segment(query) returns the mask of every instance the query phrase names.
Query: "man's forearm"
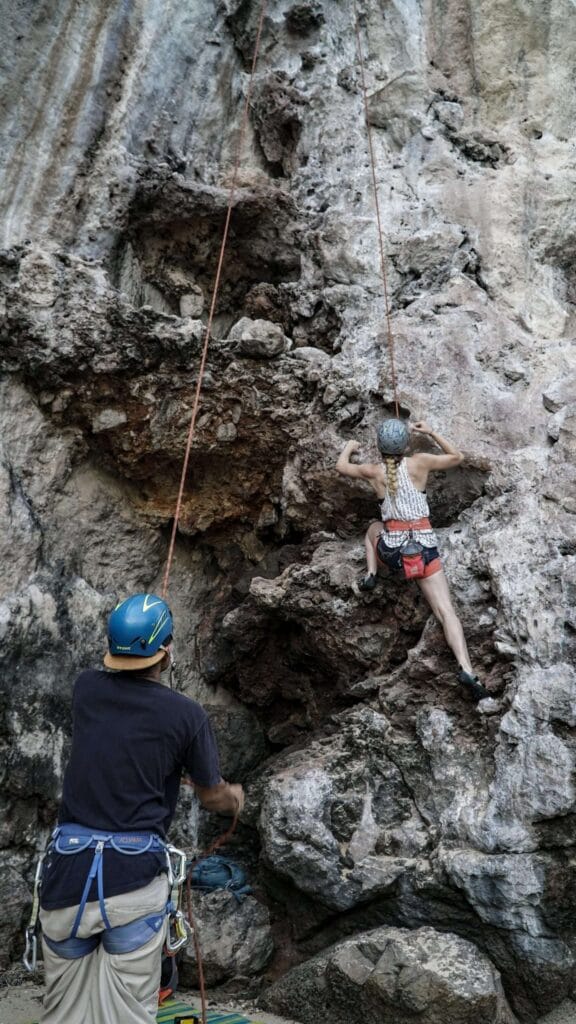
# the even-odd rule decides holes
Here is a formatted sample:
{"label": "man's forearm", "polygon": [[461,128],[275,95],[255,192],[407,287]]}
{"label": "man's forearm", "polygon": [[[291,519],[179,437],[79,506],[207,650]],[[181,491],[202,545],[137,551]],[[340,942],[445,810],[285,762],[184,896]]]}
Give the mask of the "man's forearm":
{"label": "man's forearm", "polygon": [[219,784],[211,787],[206,787],[194,786],[202,807],[209,811],[226,814],[234,814],[240,809],[240,800],[238,792],[239,789],[241,793],[241,787],[232,785],[222,780]]}

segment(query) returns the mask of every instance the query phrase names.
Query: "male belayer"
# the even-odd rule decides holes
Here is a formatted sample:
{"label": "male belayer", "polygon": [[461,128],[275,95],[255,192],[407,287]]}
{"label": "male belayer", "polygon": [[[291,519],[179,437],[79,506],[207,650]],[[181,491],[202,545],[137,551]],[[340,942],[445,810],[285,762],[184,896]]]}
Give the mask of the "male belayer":
{"label": "male belayer", "polygon": [[58,824],[52,836],[42,870],[40,898],[46,985],[41,1024],[152,1024],[156,1019],[162,950],[174,904],[172,868],[166,836],[175,811],[182,773],[189,775],[203,808],[230,815],[242,810],[244,799],[242,787],[221,780],[217,747],[207,715],[199,704],[162,684],[161,673],[171,666],[172,617],[166,602],[153,594],[137,594],[118,604],[108,619],[108,652],[104,658],[105,669],[83,671],[74,684],[72,749],[65,773]]}
{"label": "male belayer", "polygon": [[367,592],[375,587],[379,563],[406,579],[415,579],[435,616],[442,626],[447,641],[459,664],[458,680],[477,701],[489,696],[489,692],[480,682],[472,667],[462,627],[453,605],[439,555],[436,536],[431,527],[426,488],[429,473],[455,467],[463,461],[463,455],[456,447],[431,429],[427,423],[420,421],[413,424],[412,429],[415,433],[429,436],[444,454],[416,452],[406,456],[410,439],[410,430],[405,420],[389,417],[378,426],[376,440],[382,459],[378,464],[354,464],[349,457],[361,447],[357,441],[351,440],[346,444],[336,464],[337,471],[346,476],[366,480],[376,493],[381,505],[381,520],[371,523],[365,536],[368,573],[359,586]]}

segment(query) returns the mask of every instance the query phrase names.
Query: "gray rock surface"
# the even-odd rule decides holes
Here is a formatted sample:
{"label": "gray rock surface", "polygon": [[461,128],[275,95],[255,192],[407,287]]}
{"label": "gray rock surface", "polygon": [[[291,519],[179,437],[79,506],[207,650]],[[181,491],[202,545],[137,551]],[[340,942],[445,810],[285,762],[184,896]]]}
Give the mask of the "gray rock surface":
{"label": "gray rock surface", "polygon": [[271,358],[281,355],[289,349],[289,339],[286,339],[280,326],[262,319],[252,320],[244,316],[233,326],[229,334],[228,339],[240,355],[256,358]]}
{"label": "gray rock surface", "polygon": [[[363,484],[334,475],[335,456],[349,437],[359,438],[364,459],[375,459],[374,426],[393,405],[359,74],[350,3],[271,0],[266,18],[182,515],[169,598],[177,620],[178,687],[214,708],[226,770],[248,780],[248,804],[235,851],[259,878],[274,924],[276,974],[345,938],[381,926],[448,931],[489,954],[518,1018],[531,1021],[574,992],[575,723],[576,465],[574,214],[575,21],[569,1],[432,4],[364,1],[360,10],[402,411],[428,419],[464,449],[464,465],[432,480],[429,495],[447,574],[476,665],[496,703],[481,715],[459,694],[442,634],[416,589],[387,578],[367,597],[355,585],[363,567],[362,531],[377,510]],[[20,5],[0,1],[5,37],[0,69],[3,191],[0,197],[0,615],[3,783],[0,859],[10,890],[0,958],[19,957],[35,857],[54,819],[70,730],[70,692],[76,671],[101,658],[106,615],[119,595],[160,586],[221,236],[258,15],[255,0],[248,2]],[[174,836],[196,851],[206,830],[187,791]]]}
{"label": "gray rock surface", "polygon": [[302,891],[320,900],[333,910],[342,911],[395,890],[398,880],[410,875],[428,843],[428,835],[400,770],[387,753],[386,735],[390,727],[384,716],[365,708],[341,719],[339,732],[334,738],[314,743],[294,755],[286,754],[269,769],[270,777],[264,776],[260,824],[263,857],[275,871],[289,878]]}
{"label": "gray rock surface", "polygon": [[[270,960],[274,949],[268,910],[252,896],[246,895],[240,903],[232,893],[224,891],[205,893],[193,892],[194,917],[198,933],[206,983],[211,986],[240,977],[248,977],[259,974]],[[198,975],[193,944],[186,947],[181,969],[182,984],[198,988]]]}
{"label": "gray rock surface", "polygon": [[418,1019],[434,1024],[512,1024],[516,1019],[507,1004],[498,973],[489,959],[478,952],[474,945],[452,934],[440,934],[430,927],[409,931],[393,928],[382,928],[357,935],[294,969],[267,991],[265,1007],[281,1013],[292,1012],[305,1024],[334,1022],[344,1024],[351,1019],[363,1020],[370,1024],[409,1024]]}

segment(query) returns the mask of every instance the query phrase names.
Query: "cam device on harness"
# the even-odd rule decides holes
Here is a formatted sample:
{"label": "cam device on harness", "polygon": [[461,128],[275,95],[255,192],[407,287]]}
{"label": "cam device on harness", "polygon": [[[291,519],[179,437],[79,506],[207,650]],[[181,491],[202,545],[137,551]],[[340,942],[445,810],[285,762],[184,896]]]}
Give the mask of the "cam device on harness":
{"label": "cam device on harness", "polygon": [[[186,855],[153,833],[111,833],[74,824],[62,824],[54,830],[47,851],[67,856],[93,849],[94,854],[70,936],[58,942],[44,934],[44,940],[51,950],[63,959],[77,959],[91,953],[101,942],[108,953],[119,954],[131,952],[139,948],[161,929],[167,916],[169,920],[166,942],[166,950],[173,956],[188,940],[188,931],[183,913],[180,908],[182,886],[186,877]],[[104,852],[107,847],[130,857],[148,852],[163,851],[166,857],[166,867],[170,890],[168,901],[163,912],[144,916],[126,925],[113,928],[106,915],[103,870]],[[36,936],[39,908],[39,895],[42,879],[43,855],[36,870],[32,915],[26,931],[26,947],[23,962],[27,970],[34,971],[36,967],[37,940]],[[103,932],[88,938],[79,938],[77,934],[92,885],[96,881],[98,899],[105,928]]]}

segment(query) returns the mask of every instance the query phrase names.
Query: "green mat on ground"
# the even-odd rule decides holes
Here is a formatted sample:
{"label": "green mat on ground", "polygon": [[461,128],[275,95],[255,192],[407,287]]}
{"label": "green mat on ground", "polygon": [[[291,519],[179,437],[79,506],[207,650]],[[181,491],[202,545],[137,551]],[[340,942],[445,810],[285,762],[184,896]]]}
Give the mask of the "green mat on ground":
{"label": "green mat on ground", "polygon": [[[179,1016],[193,1015],[201,1021],[201,1013],[200,1009],[194,1010],[187,1004],[174,1000],[169,1000],[159,1008],[157,1015],[157,1024],[173,1024],[174,1020]],[[207,1024],[256,1024],[242,1014],[231,1012],[223,1012],[216,1010],[207,1010]]]}
{"label": "green mat on ground", "polygon": [[[194,1010],[187,1004],[174,1000],[169,1000],[159,1008],[157,1015],[157,1024],[174,1024],[175,1019],[180,1016],[195,1016],[201,1023],[201,1009]],[[257,1024],[253,1021],[239,1013],[231,1012],[223,1012],[216,1010],[207,1010],[207,1024]]]}

